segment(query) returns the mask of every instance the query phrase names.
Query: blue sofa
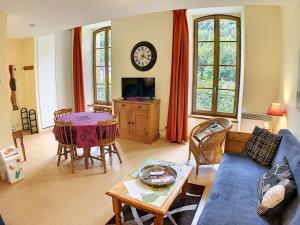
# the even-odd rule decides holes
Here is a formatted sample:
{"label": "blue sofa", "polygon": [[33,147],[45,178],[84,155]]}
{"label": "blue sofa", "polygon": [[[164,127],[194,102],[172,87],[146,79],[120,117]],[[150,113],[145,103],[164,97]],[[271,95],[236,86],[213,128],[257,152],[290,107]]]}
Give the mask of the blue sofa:
{"label": "blue sofa", "polygon": [[300,203],[299,199],[300,193],[300,144],[292,134],[287,130],[282,130],[278,133],[282,138],[279,148],[272,163],[280,161],[286,156],[291,170],[297,186],[297,197],[289,203],[289,204],[279,217],[270,219],[265,218],[258,215],[256,209],[258,198],[258,183],[261,176],[270,168],[261,166],[256,162],[241,155],[244,146],[251,134],[233,132],[229,132],[226,139],[225,146],[225,152],[217,173],[207,202],[198,221],[197,225],[300,225]]}

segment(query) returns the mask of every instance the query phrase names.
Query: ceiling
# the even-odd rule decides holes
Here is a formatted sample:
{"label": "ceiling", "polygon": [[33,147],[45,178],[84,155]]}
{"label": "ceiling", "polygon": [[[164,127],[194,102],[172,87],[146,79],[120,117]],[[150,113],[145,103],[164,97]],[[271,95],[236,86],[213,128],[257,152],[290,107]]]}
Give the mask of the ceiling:
{"label": "ceiling", "polygon": [[[8,37],[28,37],[39,36],[54,32],[73,28],[73,27],[95,23],[108,20],[154,12],[164,11],[182,8],[186,8],[190,9],[195,8],[209,7],[228,6],[257,5],[279,5],[288,4],[296,0],[143,0],[145,1],[137,0],[0,0],[0,11],[7,13],[7,33]],[[35,24],[35,27],[30,27],[29,24]]]}

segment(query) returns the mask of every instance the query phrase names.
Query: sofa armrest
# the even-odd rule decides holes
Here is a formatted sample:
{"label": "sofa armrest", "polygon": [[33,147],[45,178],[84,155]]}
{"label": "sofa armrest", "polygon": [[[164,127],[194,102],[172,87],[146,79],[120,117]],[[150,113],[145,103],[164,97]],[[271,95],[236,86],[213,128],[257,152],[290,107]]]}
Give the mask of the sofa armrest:
{"label": "sofa armrest", "polygon": [[244,133],[240,132],[228,131],[226,135],[225,143],[225,147],[224,152],[239,154],[240,153],[243,151],[245,146],[251,135],[251,133]]}

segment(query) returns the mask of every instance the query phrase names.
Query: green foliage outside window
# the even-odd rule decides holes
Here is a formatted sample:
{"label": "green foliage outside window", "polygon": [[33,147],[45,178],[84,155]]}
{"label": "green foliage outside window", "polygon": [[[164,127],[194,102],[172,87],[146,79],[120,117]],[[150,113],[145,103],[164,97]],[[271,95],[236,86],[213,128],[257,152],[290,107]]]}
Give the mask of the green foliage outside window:
{"label": "green foliage outside window", "polygon": [[[236,20],[232,19],[214,17],[202,21],[200,20],[197,25],[198,39],[196,70],[195,101],[195,109],[198,111],[211,112],[215,109],[217,113],[233,114],[235,110],[236,104],[235,100],[237,92],[238,85],[236,84],[237,80],[237,66],[239,62],[237,62],[238,44],[237,36],[239,27]],[[214,20],[218,20],[219,37],[215,36]],[[216,51],[218,54],[219,62],[214,62]],[[216,100],[216,106],[214,106],[214,97]]]}

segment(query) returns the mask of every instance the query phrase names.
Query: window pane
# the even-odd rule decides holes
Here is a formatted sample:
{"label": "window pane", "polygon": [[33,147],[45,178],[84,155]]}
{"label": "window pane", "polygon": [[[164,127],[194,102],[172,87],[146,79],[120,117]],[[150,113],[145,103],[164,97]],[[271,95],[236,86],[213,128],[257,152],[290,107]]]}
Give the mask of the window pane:
{"label": "window pane", "polygon": [[197,89],[196,98],[196,110],[207,111],[211,111],[212,107],[212,93],[213,95],[212,89]]}
{"label": "window pane", "polygon": [[214,73],[213,75],[214,69],[213,71],[213,66],[200,66],[198,67],[197,82],[197,88],[213,88],[213,79]]}
{"label": "window pane", "polygon": [[208,42],[202,42],[198,43],[198,61],[199,65],[212,65],[214,62],[214,43]]}
{"label": "window pane", "polygon": [[108,67],[108,79],[109,77],[108,81],[110,85],[112,83],[111,80],[111,67]]}
{"label": "window pane", "polygon": [[96,66],[104,66],[105,64],[105,49],[96,49]]}
{"label": "window pane", "polygon": [[104,48],[105,46],[105,31],[103,31],[99,33],[100,35],[100,48]]}
{"label": "window pane", "polygon": [[102,83],[100,84],[105,84],[105,67],[96,67],[96,82],[97,84]]}
{"label": "window pane", "polygon": [[112,85],[110,84],[108,85],[109,91],[109,102],[113,101],[112,100]]}
{"label": "window pane", "polygon": [[218,101],[217,110],[218,112],[227,113],[233,113],[234,111],[234,105],[235,95],[235,91],[225,90],[219,90],[218,93]]}
{"label": "window pane", "polygon": [[202,21],[198,23],[198,41],[213,41],[214,39],[214,19],[212,19],[208,20]]}
{"label": "window pane", "polygon": [[108,47],[111,47],[111,30],[108,30]]}
{"label": "window pane", "polygon": [[106,93],[105,84],[97,84],[97,100],[100,101],[106,101]]}
{"label": "window pane", "polygon": [[219,69],[219,83],[218,85],[219,89],[229,89],[233,90],[235,89],[236,73],[236,67],[228,66],[220,66]]}
{"label": "window pane", "polygon": [[221,19],[220,22],[220,41],[236,41],[237,39],[237,26],[236,21],[228,19]]}
{"label": "window pane", "polygon": [[96,48],[104,48],[105,46],[105,31],[103,31],[96,34],[96,42],[95,44]]}
{"label": "window pane", "polygon": [[220,42],[220,64],[223,65],[235,65],[236,63],[236,43],[234,42]]}
{"label": "window pane", "polygon": [[110,67],[111,63],[111,48],[108,48],[108,64]]}

